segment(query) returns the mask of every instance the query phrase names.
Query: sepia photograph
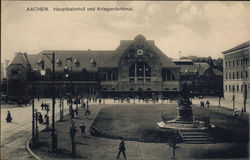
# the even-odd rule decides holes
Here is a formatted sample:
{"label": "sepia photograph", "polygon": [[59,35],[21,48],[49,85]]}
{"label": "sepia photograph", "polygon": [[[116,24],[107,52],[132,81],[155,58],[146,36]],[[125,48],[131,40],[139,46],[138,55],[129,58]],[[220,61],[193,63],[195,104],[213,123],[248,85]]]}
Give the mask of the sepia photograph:
{"label": "sepia photograph", "polygon": [[2,160],[55,160],[59,159],[100,160],[163,160],[174,159],[178,160],[221,159],[234,159],[249,160],[250,67],[250,2],[246,1],[1,1],[1,123],[0,127],[1,135],[1,150],[0,155]]}

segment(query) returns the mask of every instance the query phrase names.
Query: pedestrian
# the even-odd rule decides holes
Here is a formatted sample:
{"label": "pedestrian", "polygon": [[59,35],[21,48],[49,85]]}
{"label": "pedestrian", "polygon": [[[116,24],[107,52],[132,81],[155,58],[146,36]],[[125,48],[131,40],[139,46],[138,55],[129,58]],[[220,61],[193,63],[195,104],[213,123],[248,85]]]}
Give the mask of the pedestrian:
{"label": "pedestrian", "polygon": [[84,137],[86,137],[85,131],[86,127],[83,121],[82,123],[79,127],[81,131],[81,137],[82,137],[84,133]]}
{"label": "pedestrian", "polygon": [[99,98],[99,104],[101,104],[101,98]]}
{"label": "pedestrian", "polygon": [[124,140],[120,140],[122,141],[120,142],[118,150],[119,150],[118,153],[117,157],[115,158],[119,159],[121,153],[122,153],[125,160],[126,160],[126,155],[125,151],[126,151]]}
{"label": "pedestrian", "polygon": [[7,111],[6,123],[7,122],[8,123],[12,121],[12,119],[10,111]]}
{"label": "pedestrian", "polygon": [[48,114],[45,114],[44,118],[45,120],[46,128],[48,128],[49,124],[49,118]]}
{"label": "pedestrian", "polygon": [[41,105],[42,110],[44,110],[44,106],[43,101]]}
{"label": "pedestrian", "polygon": [[209,100],[208,99],[206,103],[207,107],[208,109],[210,104]]}
{"label": "pedestrian", "polygon": [[200,107],[203,107],[203,103],[204,102],[200,101]]}
{"label": "pedestrian", "polygon": [[241,115],[245,114],[244,113],[244,110],[242,106],[241,111]]}
{"label": "pedestrian", "polygon": [[86,104],[87,103],[83,102],[83,108],[85,111]]}
{"label": "pedestrian", "polygon": [[201,103],[202,107],[205,107],[205,103],[202,99]]}
{"label": "pedestrian", "polygon": [[81,108],[85,109],[84,108],[84,100],[85,99],[81,98]]}
{"label": "pedestrian", "polygon": [[38,120],[41,125],[43,122],[43,118],[41,113],[39,113]]}
{"label": "pedestrian", "polygon": [[71,118],[75,118],[75,112],[73,108],[71,112],[70,115],[71,113]]}

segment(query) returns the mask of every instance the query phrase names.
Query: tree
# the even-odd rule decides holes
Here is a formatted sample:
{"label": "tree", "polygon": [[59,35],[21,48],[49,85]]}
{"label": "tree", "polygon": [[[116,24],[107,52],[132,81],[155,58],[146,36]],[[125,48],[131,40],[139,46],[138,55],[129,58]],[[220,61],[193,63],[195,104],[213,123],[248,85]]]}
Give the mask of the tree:
{"label": "tree", "polygon": [[171,147],[173,152],[173,156],[172,159],[175,159],[175,153],[178,148],[180,148],[180,146],[177,146],[177,142],[179,138],[179,133],[177,129],[173,129],[172,133],[169,138],[169,142],[168,143],[169,147]]}

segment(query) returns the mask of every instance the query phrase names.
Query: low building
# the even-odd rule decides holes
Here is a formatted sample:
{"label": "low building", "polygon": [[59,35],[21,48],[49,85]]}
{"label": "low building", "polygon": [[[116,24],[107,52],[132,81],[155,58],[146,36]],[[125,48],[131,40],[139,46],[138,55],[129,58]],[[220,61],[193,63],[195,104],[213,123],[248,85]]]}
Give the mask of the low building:
{"label": "low building", "polygon": [[249,90],[250,84],[249,79],[250,62],[249,64],[250,50],[250,41],[248,41],[243,43],[232,48],[222,52],[224,56],[224,78],[223,76],[224,84],[224,96],[226,100],[230,101],[234,101],[240,106],[235,106],[239,109],[244,108],[245,111],[246,109],[246,105],[248,102],[250,97]]}

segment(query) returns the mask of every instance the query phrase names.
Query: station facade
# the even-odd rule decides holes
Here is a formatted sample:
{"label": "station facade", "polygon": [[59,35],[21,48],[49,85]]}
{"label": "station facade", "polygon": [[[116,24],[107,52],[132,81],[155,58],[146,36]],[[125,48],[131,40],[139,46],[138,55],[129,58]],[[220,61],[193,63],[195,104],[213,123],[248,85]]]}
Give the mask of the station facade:
{"label": "station facade", "polygon": [[[42,97],[50,96],[49,95],[52,89],[56,90],[57,95],[64,95],[68,93],[75,95],[94,95],[104,97],[155,97],[153,96],[162,97],[160,96],[169,97],[178,95],[180,91],[180,67],[177,65],[158,48],[153,40],[148,40],[142,35],[138,35],[132,40],[121,40],[119,46],[114,50],[82,50],[78,51],[74,50],[44,50],[37,54],[16,53],[16,55],[7,69],[8,82],[20,89],[20,84],[25,84],[27,88],[31,87],[32,94]],[[53,88],[52,81],[52,64],[48,58],[43,53],[50,54],[54,52],[55,54],[55,88]],[[42,74],[41,70],[44,70],[45,75]]]}

